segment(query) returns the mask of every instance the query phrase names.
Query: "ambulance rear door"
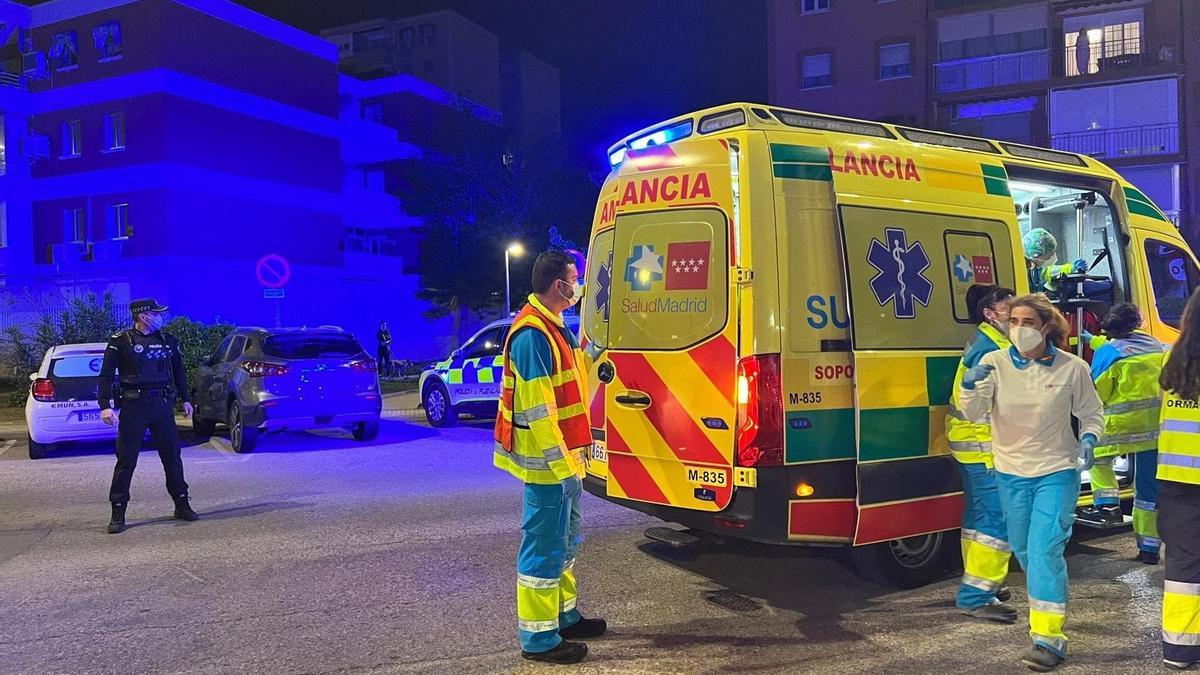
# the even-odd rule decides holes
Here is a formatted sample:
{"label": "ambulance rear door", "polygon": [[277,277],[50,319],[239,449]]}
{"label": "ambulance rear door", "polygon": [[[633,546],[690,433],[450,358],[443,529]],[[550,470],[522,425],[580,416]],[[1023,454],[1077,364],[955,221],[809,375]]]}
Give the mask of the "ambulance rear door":
{"label": "ambulance rear door", "polygon": [[840,198],[839,215],[849,299],[856,385],[855,400],[859,516],[854,541],[855,545],[902,539],[959,527],[962,504],[961,486],[945,435],[945,422],[958,361],[974,330],[965,301],[966,291],[974,283],[1015,286],[1012,224],[988,213],[940,212],[938,205],[925,203],[927,210],[916,211],[913,204],[887,199],[852,205]]}
{"label": "ambulance rear door", "polygon": [[[731,266],[731,177],[728,146],[715,138],[687,144],[686,149],[651,148],[661,155],[651,164],[632,151],[618,187],[607,289],[602,287],[608,319],[607,357],[611,370],[603,374],[608,494],[613,497],[704,511],[718,511],[729,505],[733,490],[737,326]],[[604,232],[593,245],[610,246]]]}

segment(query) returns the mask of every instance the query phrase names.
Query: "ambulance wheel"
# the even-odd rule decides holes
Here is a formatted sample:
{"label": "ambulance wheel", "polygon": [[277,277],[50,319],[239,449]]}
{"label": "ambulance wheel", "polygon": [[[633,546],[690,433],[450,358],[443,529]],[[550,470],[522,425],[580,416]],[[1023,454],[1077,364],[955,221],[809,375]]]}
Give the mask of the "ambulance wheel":
{"label": "ambulance wheel", "polygon": [[917,588],[941,579],[945,576],[951,563],[951,553],[959,551],[959,541],[955,532],[939,532],[869,545],[851,548],[851,558],[859,574],[872,581],[901,588]]}
{"label": "ambulance wheel", "polygon": [[31,460],[42,459],[51,448],[51,444],[40,443],[33,440],[30,435],[28,438],[28,454]]}
{"label": "ambulance wheel", "polygon": [[423,406],[427,420],[432,427],[445,427],[453,425],[458,419],[458,413],[450,402],[450,398],[444,385],[436,381],[429,384],[426,388],[423,395]]}

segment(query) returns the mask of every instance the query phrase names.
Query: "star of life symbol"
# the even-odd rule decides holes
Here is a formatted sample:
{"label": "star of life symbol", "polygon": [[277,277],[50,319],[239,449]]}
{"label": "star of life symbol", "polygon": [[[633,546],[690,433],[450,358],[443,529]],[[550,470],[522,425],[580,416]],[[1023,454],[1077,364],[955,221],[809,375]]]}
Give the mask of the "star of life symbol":
{"label": "star of life symbol", "polygon": [[596,306],[596,311],[602,311],[605,323],[610,319],[611,278],[612,258],[614,254],[610,251],[605,262],[601,263],[597,278],[598,289],[595,296]]}
{"label": "star of life symbol", "polygon": [[878,303],[882,307],[893,301],[894,317],[900,319],[911,319],[916,317],[916,302],[928,308],[934,286],[923,273],[930,267],[930,261],[922,244],[916,241],[910,246],[907,241],[906,232],[900,228],[887,228],[884,233],[885,243],[873,238],[866,259],[879,272],[868,282]]}

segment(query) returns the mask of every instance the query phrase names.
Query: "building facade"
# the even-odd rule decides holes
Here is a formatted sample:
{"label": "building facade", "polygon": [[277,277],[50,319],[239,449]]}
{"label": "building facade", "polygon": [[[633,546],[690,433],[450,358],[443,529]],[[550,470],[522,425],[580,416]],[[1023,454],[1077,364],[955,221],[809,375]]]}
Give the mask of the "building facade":
{"label": "building facade", "polygon": [[772,102],[824,112],[907,123],[954,132],[1032,144],[1091,155],[1113,166],[1155,200],[1195,243],[1200,241],[1200,170],[1189,159],[1189,151],[1200,153],[1200,84],[1190,81],[1200,74],[1200,3],[1190,0],[816,0],[772,2],[769,45]]}
{"label": "building facade", "polygon": [[389,193],[388,165],[437,152],[443,130],[465,119],[486,129],[499,129],[500,113],[404,73],[365,82],[339,72],[337,45],[223,0],[57,0],[30,8],[0,0],[0,279],[9,304],[0,310],[0,323],[17,320],[22,297],[47,296],[51,302],[82,291],[110,292],[119,300],[153,295],[179,312],[207,322],[218,318],[244,325],[344,325],[370,346],[379,320],[413,327],[396,335],[396,356],[426,359],[444,353],[451,341],[449,321],[427,322],[419,316],[428,307],[417,301],[418,221],[405,215],[400,201]]}

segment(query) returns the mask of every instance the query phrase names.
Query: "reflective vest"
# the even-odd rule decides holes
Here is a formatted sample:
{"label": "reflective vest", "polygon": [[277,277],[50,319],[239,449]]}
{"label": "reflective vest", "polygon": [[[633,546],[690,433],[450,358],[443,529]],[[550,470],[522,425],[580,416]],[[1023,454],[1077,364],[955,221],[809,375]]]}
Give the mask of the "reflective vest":
{"label": "reflective vest", "polygon": [[[530,301],[515,318],[505,345],[501,395],[494,433],[495,446],[494,464],[527,483],[553,484],[574,476],[582,477],[584,473],[584,449],[591,446],[591,433],[585,403],[586,382],[583,356],[578,347],[568,341],[559,328],[561,324],[531,295]],[[549,372],[524,379],[520,368],[514,368],[511,352],[513,340],[520,331],[537,330],[549,343],[553,363]]]}
{"label": "reflective vest", "polygon": [[1125,338],[1107,341],[1094,355],[1092,372],[1099,395],[1105,406],[1105,432],[1095,450],[1095,457],[1107,457],[1150,450],[1157,447],[1159,418],[1161,403],[1158,381],[1164,360],[1166,346],[1146,333],[1136,332]]}
{"label": "reflective vest", "polygon": [[1157,479],[1200,485],[1200,402],[1192,400],[1183,400],[1169,392],[1165,392],[1161,412]]}
{"label": "reflective vest", "polygon": [[981,323],[972,341],[967,347],[959,363],[952,389],[950,409],[946,419],[946,433],[951,451],[956,460],[965,464],[984,463],[988,468],[992,468],[991,424],[989,418],[979,422],[968,421],[959,406],[959,389],[966,370],[978,364],[983,355],[999,349],[1006,349],[1012,344],[1003,333],[988,323]]}

